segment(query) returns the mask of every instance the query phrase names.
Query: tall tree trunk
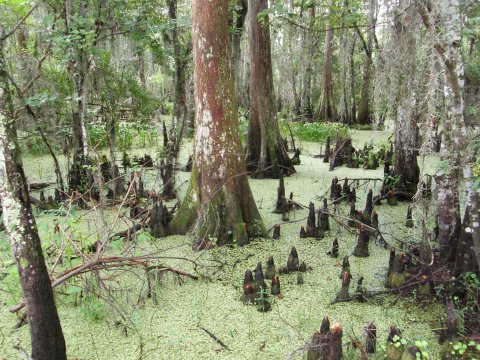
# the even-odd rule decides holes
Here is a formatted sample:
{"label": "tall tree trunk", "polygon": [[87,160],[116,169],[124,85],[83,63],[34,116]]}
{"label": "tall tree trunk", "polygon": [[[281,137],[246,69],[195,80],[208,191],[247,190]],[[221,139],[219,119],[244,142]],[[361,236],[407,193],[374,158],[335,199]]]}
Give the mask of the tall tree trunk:
{"label": "tall tree trunk", "polygon": [[261,25],[257,17],[260,12],[268,8],[268,0],[249,0],[249,39],[250,45],[249,49],[250,59],[250,104],[251,110],[246,153],[247,170],[255,177],[262,178],[277,178],[279,170],[285,173],[291,173],[295,171],[281,137],[276,116],[276,110],[274,97],[271,55],[270,33],[268,21]]}
{"label": "tall tree trunk", "polygon": [[[303,29],[303,47],[306,51],[306,58],[304,59],[305,71],[303,81],[301,101],[301,108],[302,116],[309,122],[313,122],[313,113],[311,101],[311,95],[314,61],[316,61],[316,56],[318,37],[311,30]],[[309,26],[313,29],[315,25],[316,14],[315,10],[315,6],[312,6],[309,11],[309,18],[310,16]]]}
{"label": "tall tree trunk", "polygon": [[242,40],[248,8],[248,0],[237,0],[236,5],[235,16],[233,26],[234,30],[231,35],[232,60],[235,83],[236,94],[239,105],[246,109],[249,105],[247,97],[248,97],[248,84],[246,84],[246,78],[243,73],[243,57],[245,56],[242,52]]}
{"label": "tall tree trunk", "polygon": [[[416,92],[417,94],[416,77],[418,76],[416,62],[416,44],[414,31],[411,27],[412,20],[407,24],[403,23],[398,17],[395,21],[395,42],[399,53],[404,54],[410,54],[403,58],[401,63],[396,66],[396,72],[399,79],[398,84],[398,100],[395,127],[395,162],[394,171],[398,178],[395,188],[412,196],[417,192],[417,187],[420,172],[417,160],[418,150],[417,105]],[[405,5],[401,0],[399,6],[402,10]],[[412,200],[408,197],[404,200]]]}
{"label": "tall tree trunk", "polygon": [[[89,152],[88,147],[88,142],[86,122],[87,102],[87,83],[88,61],[86,51],[77,45],[75,52],[75,60],[74,77],[77,95],[77,108],[74,112],[72,117],[73,125],[73,160],[69,175],[69,182],[70,192],[74,191],[85,192],[91,183],[90,177],[87,169]],[[79,5],[79,10],[78,14],[81,18],[85,19],[87,15],[87,8],[86,0],[80,0]],[[70,12],[65,15],[70,18]]]}
{"label": "tall tree trunk", "polygon": [[249,185],[240,141],[234,83],[230,59],[230,48],[228,30],[228,4],[223,0],[193,0],[192,7],[193,47],[196,107],[195,162],[189,189],[180,209],[172,222],[171,227],[173,231],[183,233],[189,231],[192,225],[195,239],[194,250],[208,246],[211,240],[220,245],[233,241],[240,245],[248,244],[249,238],[257,236],[264,237],[268,236],[253,198]]}
{"label": "tall tree trunk", "polygon": [[172,40],[175,63],[175,80],[174,105],[170,133],[170,137],[166,151],[166,161],[162,165],[161,172],[163,183],[162,197],[167,200],[176,198],[176,190],[175,167],[180,149],[184,128],[188,113],[186,97],[186,81],[187,53],[182,52],[182,45],[180,40],[176,23],[177,19],[177,0],[168,0],[169,17],[174,23],[172,30]]}
{"label": "tall tree trunk", "polygon": [[364,45],[365,55],[365,61],[363,71],[363,80],[361,89],[358,119],[358,124],[369,124],[372,122],[371,99],[373,68],[373,41],[375,34],[376,11],[377,5],[377,0],[369,0],[368,21],[369,29],[367,33],[367,41],[363,40],[363,36],[360,31],[358,31]]}
{"label": "tall tree trunk", "polygon": [[49,275],[44,260],[41,244],[31,206],[27,182],[24,174],[19,144],[17,138],[16,121],[13,117],[12,99],[7,76],[3,50],[4,41],[0,40],[0,195],[6,231],[13,251],[19,274],[27,311],[32,347],[32,358],[36,360],[66,359],[66,347],[55,303]]}
{"label": "tall tree trunk", "polygon": [[441,149],[440,153],[443,161],[449,165],[445,173],[437,184],[437,212],[439,227],[439,240],[441,258],[446,261],[453,260],[456,254],[460,228],[459,189],[462,172],[467,194],[467,203],[471,216],[470,228],[473,234],[473,249],[476,255],[477,267],[480,262],[480,226],[477,202],[479,191],[474,189],[472,185],[472,169],[467,150],[468,129],[465,122],[464,105],[464,70],[462,57],[461,26],[462,26],[459,0],[441,0],[433,2],[426,0],[415,0],[425,27],[436,36],[434,46],[444,65],[445,83],[445,96],[448,108],[448,120],[444,122]]}
{"label": "tall tree trunk", "polygon": [[322,85],[322,91],[320,99],[319,107],[316,113],[316,119],[322,121],[334,121],[336,118],[336,113],[333,100],[333,71],[332,67],[333,57],[333,41],[334,31],[329,23],[327,26],[325,39],[324,50],[323,78]]}

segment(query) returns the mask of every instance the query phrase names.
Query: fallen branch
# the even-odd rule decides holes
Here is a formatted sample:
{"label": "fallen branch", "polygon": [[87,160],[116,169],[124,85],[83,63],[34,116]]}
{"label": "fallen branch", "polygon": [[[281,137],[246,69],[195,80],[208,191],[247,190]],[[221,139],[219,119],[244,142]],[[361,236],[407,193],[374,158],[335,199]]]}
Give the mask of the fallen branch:
{"label": "fallen branch", "polygon": [[209,336],[219,344],[225,349],[229,350],[228,346],[226,345],[217,337],[211,332],[205,328],[203,327],[201,327],[202,330],[206,332]]}
{"label": "fallen branch", "polygon": [[[106,258],[99,258],[83,264],[75,266],[66,270],[51,283],[52,288],[53,288],[64,283],[72,277],[91,271],[127,266],[135,267],[136,266],[141,266],[148,270],[155,269],[163,269],[170,272],[196,280],[198,280],[198,276],[187,273],[177,269],[162,265],[151,265],[140,257],[130,257],[126,258],[120,257],[110,257]],[[11,313],[15,313],[22,309],[26,304],[23,302],[16,305],[9,310]]]}

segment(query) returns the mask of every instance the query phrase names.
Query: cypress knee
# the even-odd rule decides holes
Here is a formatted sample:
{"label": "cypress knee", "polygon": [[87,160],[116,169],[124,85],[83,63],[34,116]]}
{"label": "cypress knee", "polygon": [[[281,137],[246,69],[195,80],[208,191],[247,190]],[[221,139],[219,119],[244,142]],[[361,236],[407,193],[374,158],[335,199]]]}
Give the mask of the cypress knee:
{"label": "cypress knee", "polygon": [[366,352],[370,354],[372,354],[376,352],[376,347],[377,333],[375,324],[372,322],[367,326],[366,331]]}
{"label": "cypress knee", "polygon": [[244,277],[243,288],[244,293],[242,297],[242,301],[245,303],[254,303],[255,301],[255,291],[253,275],[251,270],[247,270],[245,273]]}
{"label": "cypress knee", "polygon": [[412,213],[412,208],[409,206],[408,205],[407,212],[405,226],[409,228],[413,228],[414,227],[414,223]]}
{"label": "cypress knee", "polygon": [[297,251],[295,247],[292,247],[291,251],[288,258],[287,265],[287,271],[290,272],[297,271],[299,266],[299,259]]}
{"label": "cypress knee", "polygon": [[265,276],[267,279],[273,279],[275,275],[276,271],[276,270],[273,257],[271,256],[270,256],[267,261],[267,265],[266,269]]}
{"label": "cypress knee", "polygon": [[338,257],[339,247],[338,239],[336,238],[334,238],[332,245],[332,250],[331,250],[329,255],[333,258],[337,258]]}
{"label": "cypress knee", "polygon": [[327,360],[340,360],[342,357],[342,338],[343,332],[342,327],[340,323],[336,323],[331,327],[330,334],[330,340],[328,346],[328,355]]}
{"label": "cypress knee", "polygon": [[272,279],[271,290],[271,294],[274,295],[280,295],[281,290],[280,289],[280,281],[278,276],[274,276]]}
{"label": "cypress knee", "polygon": [[279,224],[275,224],[274,227],[273,232],[273,236],[271,237],[276,240],[280,238],[280,226]]}
{"label": "cypress knee", "polygon": [[353,252],[353,255],[357,257],[367,257],[369,256],[369,252],[368,248],[370,237],[370,231],[367,229],[362,225],[360,228],[357,244]]}

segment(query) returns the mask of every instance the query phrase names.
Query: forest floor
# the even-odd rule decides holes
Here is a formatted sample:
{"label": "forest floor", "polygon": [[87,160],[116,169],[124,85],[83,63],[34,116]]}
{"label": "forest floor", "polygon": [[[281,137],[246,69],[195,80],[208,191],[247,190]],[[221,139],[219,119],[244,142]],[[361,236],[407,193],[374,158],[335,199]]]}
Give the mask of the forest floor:
{"label": "forest floor", "polygon": [[[434,330],[441,326],[444,307],[431,301],[388,295],[377,296],[364,303],[352,302],[331,304],[341,286],[340,273],[342,256],[351,255],[356,243],[356,236],[330,218],[331,231],[321,240],[299,238],[300,226],[306,224],[307,211],[302,209],[290,212],[290,222],[282,225],[280,240],[258,239],[243,247],[227,246],[197,253],[191,250],[192,239],[188,236],[172,236],[155,240],[146,233],[139,234],[135,242],[114,241],[109,245],[108,254],[164,256],[161,263],[186,272],[206,277],[196,280],[160,273],[154,286],[155,299],[147,298],[146,278],[143,270],[121,269],[98,272],[110,294],[103,301],[88,293],[99,291],[94,276],[89,274],[56,289],[56,299],[70,359],[238,359],[269,359],[302,358],[314,332],[318,330],[324,315],[328,315],[332,323],[339,322],[343,324],[345,344],[353,337],[364,343],[366,325],[374,320],[379,340],[379,359],[383,357],[381,347],[385,344],[389,325],[397,325],[402,331],[402,336],[412,346],[417,339],[427,341],[430,358],[438,358],[437,336]],[[331,172],[322,160],[312,156],[319,153],[319,144],[297,143],[303,150],[297,173],[285,179],[286,194],[293,192],[295,201],[307,205],[311,201],[320,207],[322,196],[327,195],[332,178],[383,178],[383,169],[368,170],[340,167]],[[240,301],[244,272],[262,261],[265,270],[266,259],[272,254],[277,268],[285,265],[292,245],[296,247],[301,261],[306,261],[312,269],[303,274],[305,284],[297,285],[297,273],[280,276],[282,298],[275,298],[270,312],[260,313],[255,306],[245,305]],[[92,243],[105,228],[99,220],[103,216],[107,225],[118,231],[128,226],[128,222],[119,221],[112,227],[118,208],[103,211],[74,211],[67,217],[51,213],[36,213],[38,226],[45,249],[53,243],[64,243],[66,238],[76,242],[79,248]],[[5,236],[0,234],[0,359],[24,359],[16,346],[29,350],[28,326],[13,330],[18,318],[7,310],[21,300],[16,272]],[[352,275],[351,292],[355,291],[357,278],[364,276],[364,288],[369,291],[383,290],[389,255],[388,251],[371,240],[369,258],[349,257]],[[417,238],[419,229],[404,227],[407,204],[391,206],[385,204],[377,208],[380,226],[387,242],[396,245],[395,238],[411,240]],[[267,228],[281,222],[281,215],[272,213],[275,203],[278,180],[251,180],[253,194]],[[49,157],[25,158],[27,176],[33,181],[54,181],[54,174]],[[390,132],[359,131],[352,134],[353,143],[357,148],[372,140],[377,145],[385,143]],[[367,192],[371,187],[376,195],[380,190],[381,181],[371,181],[357,189],[357,209],[363,209]],[[190,173],[178,172],[179,197],[185,193]],[[339,238],[339,259],[333,259],[326,254],[331,248],[334,237]],[[180,164],[185,164],[192,143],[186,142],[183,147]],[[229,348],[225,350],[201,328],[207,329]],[[78,263],[78,259],[64,262],[56,271],[62,270]],[[54,232],[54,222],[58,222],[65,231],[62,236]],[[360,358],[360,352],[350,349],[346,358]],[[156,170],[148,170],[151,186],[155,180]],[[345,204],[338,211],[347,215],[349,210]],[[429,159],[423,166],[430,168],[435,160]],[[48,257],[49,266],[56,260]],[[196,267],[184,258],[197,262]],[[151,153],[156,160],[155,149],[150,149]]]}

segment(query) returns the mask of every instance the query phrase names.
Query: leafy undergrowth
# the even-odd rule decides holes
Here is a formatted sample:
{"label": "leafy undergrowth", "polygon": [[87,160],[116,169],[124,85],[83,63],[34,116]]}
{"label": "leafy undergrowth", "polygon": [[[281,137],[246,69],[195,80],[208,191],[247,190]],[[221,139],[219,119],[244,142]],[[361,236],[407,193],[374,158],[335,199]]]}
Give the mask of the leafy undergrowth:
{"label": "leafy undergrowth", "polygon": [[[179,280],[171,274],[159,273],[153,284],[154,297],[148,298],[144,271],[131,269],[100,272],[111,294],[110,301],[92,295],[99,291],[92,275],[87,274],[65,286],[56,289],[56,297],[70,358],[87,359],[180,359],[261,359],[302,358],[306,354],[303,349],[320,325],[323,316],[327,314],[332,322],[341,322],[344,330],[344,344],[353,336],[363,342],[365,337],[364,327],[373,320],[378,327],[379,349],[386,341],[388,327],[396,324],[402,331],[402,338],[412,345],[417,341],[426,342],[431,359],[439,358],[436,335],[432,328],[438,328],[443,311],[439,304],[385,295],[376,297],[365,303],[351,302],[331,304],[340,288],[341,257],[352,253],[357,237],[331,219],[331,231],[321,240],[299,238],[299,228],[306,223],[304,209],[290,212],[290,223],[281,225],[281,239],[275,241],[258,239],[243,248],[224,247],[202,252],[192,252],[190,236],[174,236],[153,240],[148,234],[142,233],[135,243],[113,242],[109,248],[109,254],[139,255],[150,254],[176,258],[161,259],[162,264],[206,277],[197,281],[184,278]],[[275,298],[270,312],[262,313],[240,301],[244,271],[255,267],[260,260],[265,265],[268,256],[273,255],[277,268],[285,265],[292,245],[296,247],[301,261],[305,261],[313,268],[304,274],[304,285],[297,285],[297,274],[280,275],[283,298]],[[310,156],[317,152],[317,145],[303,143],[302,165],[296,167],[298,173],[285,179],[286,193],[294,192],[294,199],[304,205],[313,200],[318,207],[330,184],[332,177],[380,178],[382,170],[347,169],[341,166],[331,173],[323,162]],[[17,345],[29,350],[29,335],[27,325],[13,331],[16,319],[7,309],[21,299],[12,265],[8,267],[11,257],[4,239],[0,235],[1,266],[0,273],[11,272],[0,284],[0,359],[19,359],[23,356],[13,348]],[[352,276],[351,293],[355,291],[356,280],[363,275],[366,290],[382,290],[388,263],[388,251],[371,241],[370,257],[361,259],[350,256]],[[69,236],[88,243],[97,231],[93,216],[80,217],[80,211],[72,220],[50,214],[37,216],[45,249],[58,239],[51,224],[54,218],[67,223],[76,230]],[[387,241],[394,244],[394,237],[415,237],[416,230],[403,227],[406,204],[393,207],[383,205],[377,209],[381,229],[385,232]],[[281,221],[280,215],[273,214],[277,180],[250,180],[253,194],[268,229]],[[376,181],[359,188],[358,208],[363,209],[366,191],[371,187],[377,193],[382,183]],[[333,259],[327,255],[335,236],[340,244],[339,259]],[[183,172],[179,174],[180,196],[184,194],[189,174]],[[228,346],[228,350],[222,348],[202,328],[207,329]],[[348,358],[360,358],[360,352],[346,349]],[[115,209],[106,213],[108,223],[114,222]],[[64,263],[57,270],[68,268],[72,263]],[[178,258],[186,258],[196,261],[197,265]],[[349,210],[343,205],[338,211],[344,213]],[[369,135],[365,139],[386,137]],[[354,138],[358,147],[362,140]],[[50,265],[55,259],[48,258]]]}

